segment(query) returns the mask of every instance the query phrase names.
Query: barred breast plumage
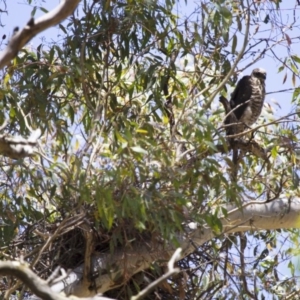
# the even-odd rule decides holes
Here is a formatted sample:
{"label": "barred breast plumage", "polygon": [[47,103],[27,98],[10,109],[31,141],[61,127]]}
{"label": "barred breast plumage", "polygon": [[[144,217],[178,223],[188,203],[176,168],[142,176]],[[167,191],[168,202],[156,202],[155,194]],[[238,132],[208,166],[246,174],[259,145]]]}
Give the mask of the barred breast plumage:
{"label": "barred breast plumage", "polygon": [[[245,76],[239,81],[234,91],[231,96],[230,105],[231,109],[235,111],[231,112],[235,115],[235,119],[241,124],[226,127],[227,136],[241,132],[256,122],[261,113],[265,97],[265,88],[266,70],[259,68],[253,70],[251,75]],[[229,115],[225,120],[225,124],[230,125],[231,119]]]}

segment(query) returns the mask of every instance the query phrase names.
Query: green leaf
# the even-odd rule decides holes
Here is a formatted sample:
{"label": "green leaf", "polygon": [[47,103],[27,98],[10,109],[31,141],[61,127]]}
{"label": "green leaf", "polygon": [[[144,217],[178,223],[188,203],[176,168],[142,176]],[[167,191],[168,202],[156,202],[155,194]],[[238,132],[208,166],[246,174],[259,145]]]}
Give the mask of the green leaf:
{"label": "green leaf", "polygon": [[38,6],[34,6],[33,10],[31,12],[31,17],[34,17],[36,13],[37,7]]}
{"label": "green leaf", "polygon": [[228,7],[222,6],[219,9],[219,10],[222,16],[226,19],[228,23],[231,23],[232,21],[232,15],[229,9],[226,8]]}
{"label": "green leaf", "polygon": [[300,57],[296,55],[291,55],[291,58],[295,61],[300,64]]}
{"label": "green leaf", "polygon": [[289,270],[290,269],[292,276],[295,276],[295,267],[294,263],[291,262],[293,261],[289,261],[288,266]]}
{"label": "green leaf", "polygon": [[272,158],[276,158],[278,154],[278,146],[274,146],[271,150],[271,154]]}
{"label": "green leaf", "polygon": [[296,189],[300,186],[299,185],[300,180],[299,175],[298,175],[296,170],[293,170],[292,175],[293,188]]}
{"label": "green leaf", "polygon": [[218,235],[222,233],[222,223],[219,218],[215,215],[206,215],[205,218],[205,220],[207,223],[211,228],[216,235]]}
{"label": "green leaf", "polygon": [[135,146],[130,148],[135,152],[144,154],[148,154],[148,152],[144,149],[138,146]]}
{"label": "green leaf", "polygon": [[237,38],[235,34],[233,37],[232,44],[232,48],[231,53],[234,54],[235,54],[236,50],[237,42]]}

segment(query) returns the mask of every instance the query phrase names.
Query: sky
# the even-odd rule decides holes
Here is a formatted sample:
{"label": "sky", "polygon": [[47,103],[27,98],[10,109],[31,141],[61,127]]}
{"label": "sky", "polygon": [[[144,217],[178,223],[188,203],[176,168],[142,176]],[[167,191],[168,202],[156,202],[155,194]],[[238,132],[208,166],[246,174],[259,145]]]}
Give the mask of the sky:
{"label": "sky", "polygon": [[[31,7],[26,0],[6,0],[6,9],[2,0],[0,3],[0,8],[7,11],[7,14],[1,14],[1,22],[6,26],[3,28],[1,28],[1,35],[5,34],[9,37],[13,31],[14,28],[17,27],[21,28],[24,27],[31,17],[31,14],[34,8],[34,5],[41,5],[46,9],[50,10],[57,6],[60,1],[56,0],[36,1],[33,0]],[[51,28],[39,35],[34,39],[34,43],[38,43],[41,39],[42,36],[47,36],[47,38],[51,36],[55,39],[59,32],[59,28]],[[37,9],[34,17],[37,18],[45,13],[38,9]]]}

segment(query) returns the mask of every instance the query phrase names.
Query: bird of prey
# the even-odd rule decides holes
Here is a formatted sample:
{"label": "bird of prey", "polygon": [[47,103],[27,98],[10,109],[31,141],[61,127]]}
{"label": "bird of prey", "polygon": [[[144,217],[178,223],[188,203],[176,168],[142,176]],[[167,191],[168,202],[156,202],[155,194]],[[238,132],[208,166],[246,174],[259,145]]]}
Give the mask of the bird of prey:
{"label": "bird of prey", "polygon": [[[235,89],[231,95],[231,98],[229,103],[230,109],[233,112],[227,116],[225,120],[226,130],[227,135],[232,135],[240,133],[256,122],[261,113],[266,93],[265,89],[266,71],[261,68],[255,68],[252,72],[250,76],[248,75],[240,79]],[[239,123],[234,125],[229,125],[233,123]]]}

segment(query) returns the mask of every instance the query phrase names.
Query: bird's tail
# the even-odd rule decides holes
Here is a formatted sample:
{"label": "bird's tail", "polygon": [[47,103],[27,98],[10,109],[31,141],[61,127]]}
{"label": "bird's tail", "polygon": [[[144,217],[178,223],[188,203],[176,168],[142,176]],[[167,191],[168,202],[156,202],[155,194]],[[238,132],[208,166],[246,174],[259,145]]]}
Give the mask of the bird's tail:
{"label": "bird's tail", "polygon": [[235,149],[235,147],[233,147],[232,162],[233,169],[232,170],[232,180],[236,185],[237,180],[238,166],[238,149]]}

